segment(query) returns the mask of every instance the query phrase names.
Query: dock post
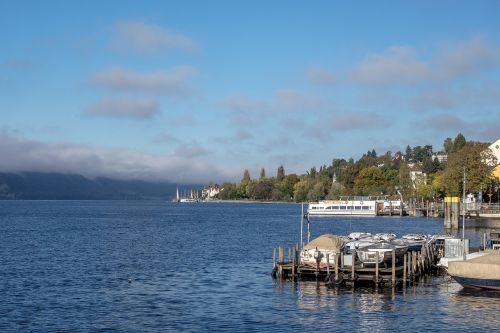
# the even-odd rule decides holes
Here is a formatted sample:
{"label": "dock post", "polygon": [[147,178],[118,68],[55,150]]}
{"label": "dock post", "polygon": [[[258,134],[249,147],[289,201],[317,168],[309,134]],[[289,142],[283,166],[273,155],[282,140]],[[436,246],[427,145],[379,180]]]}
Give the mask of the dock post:
{"label": "dock post", "polygon": [[407,274],[407,253],[404,254],[403,263],[403,285],[406,286]]}
{"label": "dock post", "polygon": [[408,258],[407,265],[408,263],[407,270],[407,275],[409,281],[412,277],[412,270],[411,272],[412,264],[412,255],[410,251],[409,253],[407,253]]}
{"label": "dock post", "polygon": [[292,248],[288,247],[288,262],[289,262],[293,261],[291,259],[291,249]]}
{"label": "dock post", "polygon": [[344,267],[344,254],[342,251],[340,255],[341,265],[342,270]]}
{"label": "dock post", "polygon": [[278,262],[279,268],[279,276],[282,280],[283,276],[283,269],[284,253],[284,249],[281,245],[279,248],[279,264]]}
{"label": "dock post", "polygon": [[338,283],[339,279],[339,275],[338,272],[339,274],[338,265],[338,255],[336,252],[334,256],[335,260],[334,264],[335,274],[335,283]]}
{"label": "dock post", "polygon": [[376,258],[375,275],[375,284],[378,285],[379,283],[379,253],[380,252],[376,251]]}
{"label": "dock post", "polygon": [[274,246],[273,251],[273,272],[276,268],[276,249]]}
{"label": "dock post", "polygon": [[330,276],[330,262],[329,257],[330,259],[330,255],[328,252],[326,255],[327,274],[328,279]]}
{"label": "dock post", "polygon": [[416,258],[417,258],[416,253],[414,250],[412,253],[412,274],[413,278],[415,278],[417,265]]}
{"label": "dock post", "polygon": [[355,275],[355,259],[356,255],[355,250],[353,250],[352,255],[352,261],[351,272],[351,276],[353,285],[354,287]]}
{"label": "dock post", "polygon": [[394,286],[396,283],[396,258],[395,249],[392,249],[392,272],[391,270],[392,276],[391,275],[392,280],[392,285]]}
{"label": "dock post", "polygon": [[293,254],[292,271],[292,281],[295,281],[297,274],[298,258],[297,253],[298,252],[297,243],[295,243],[293,249]]}

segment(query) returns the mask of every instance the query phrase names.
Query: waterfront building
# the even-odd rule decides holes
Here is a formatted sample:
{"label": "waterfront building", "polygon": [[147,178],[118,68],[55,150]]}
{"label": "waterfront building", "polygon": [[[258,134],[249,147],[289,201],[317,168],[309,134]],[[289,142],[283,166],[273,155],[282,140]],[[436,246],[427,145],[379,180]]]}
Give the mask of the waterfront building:
{"label": "waterfront building", "polygon": [[497,160],[496,162],[496,166],[493,172],[493,174],[496,178],[500,179],[500,139],[498,139],[498,140],[490,145],[489,148],[492,152],[494,156],[495,156]]}

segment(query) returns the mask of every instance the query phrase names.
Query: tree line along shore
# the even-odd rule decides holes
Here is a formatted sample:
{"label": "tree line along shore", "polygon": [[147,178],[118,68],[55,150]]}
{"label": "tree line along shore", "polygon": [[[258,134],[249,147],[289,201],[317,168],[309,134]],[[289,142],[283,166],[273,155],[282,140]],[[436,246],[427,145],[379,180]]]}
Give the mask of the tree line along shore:
{"label": "tree line along shore", "polygon": [[[464,171],[466,176],[466,189],[468,193],[490,192],[498,186],[499,179],[494,177],[492,172],[497,162],[495,155],[488,148],[489,143],[467,141],[460,132],[454,139],[446,138],[443,143],[443,150],[434,153],[432,145],[407,147],[404,153],[399,151],[393,154],[389,151],[382,155],[378,155],[375,150],[368,151],[358,160],[333,159],[331,164],[311,168],[304,175],[286,174],[283,166],[278,167],[275,176],[268,177],[263,167],[258,178],[252,178],[248,170],[244,170],[240,183],[224,183],[217,199],[224,200],[253,200],[294,202],[315,201],[327,199],[337,199],[342,196],[398,196],[400,192],[405,201],[413,200],[438,201],[446,196],[460,196],[462,192]],[[497,190],[493,199],[499,200]]]}

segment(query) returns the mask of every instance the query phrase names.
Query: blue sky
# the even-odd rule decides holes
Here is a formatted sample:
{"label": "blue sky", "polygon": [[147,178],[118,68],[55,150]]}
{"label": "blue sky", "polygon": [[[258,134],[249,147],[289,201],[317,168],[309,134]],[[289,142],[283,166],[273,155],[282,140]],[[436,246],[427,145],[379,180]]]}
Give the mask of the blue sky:
{"label": "blue sky", "polygon": [[255,177],[263,166],[271,176],[282,163],[287,173],[303,173],[312,166],[329,165],[334,158],[357,158],[372,148],[379,153],[402,151],[408,146],[431,144],[440,151],[444,139],[462,132],[467,139],[492,142],[500,137],[500,4],[496,1],[87,1],[1,1],[0,11],[0,171],[50,171],[80,173],[90,177],[100,176],[181,182],[238,181],[246,167]]}

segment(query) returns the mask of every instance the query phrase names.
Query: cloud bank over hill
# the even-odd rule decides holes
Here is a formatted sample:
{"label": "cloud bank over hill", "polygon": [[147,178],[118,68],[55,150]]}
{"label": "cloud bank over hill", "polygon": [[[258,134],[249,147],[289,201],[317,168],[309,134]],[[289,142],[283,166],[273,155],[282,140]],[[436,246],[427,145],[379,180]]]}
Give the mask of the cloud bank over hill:
{"label": "cloud bank over hill", "polygon": [[189,146],[180,148],[172,154],[166,155],[149,154],[139,151],[124,149],[114,149],[68,143],[53,143],[38,141],[11,135],[4,133],[0,133],[0,156],[9,157],[3,158],[0,164],[0,172],[53,172],[79,174],[92,178],[99,177],[107,177],[119,179],[137,179],[151,181],[165,181],[183,183],[206,183],[209,176],[212,181],[219,181],[235,179],[236,175],[228,172],[220,166],[213,165],[199,158],[207,152]]}

